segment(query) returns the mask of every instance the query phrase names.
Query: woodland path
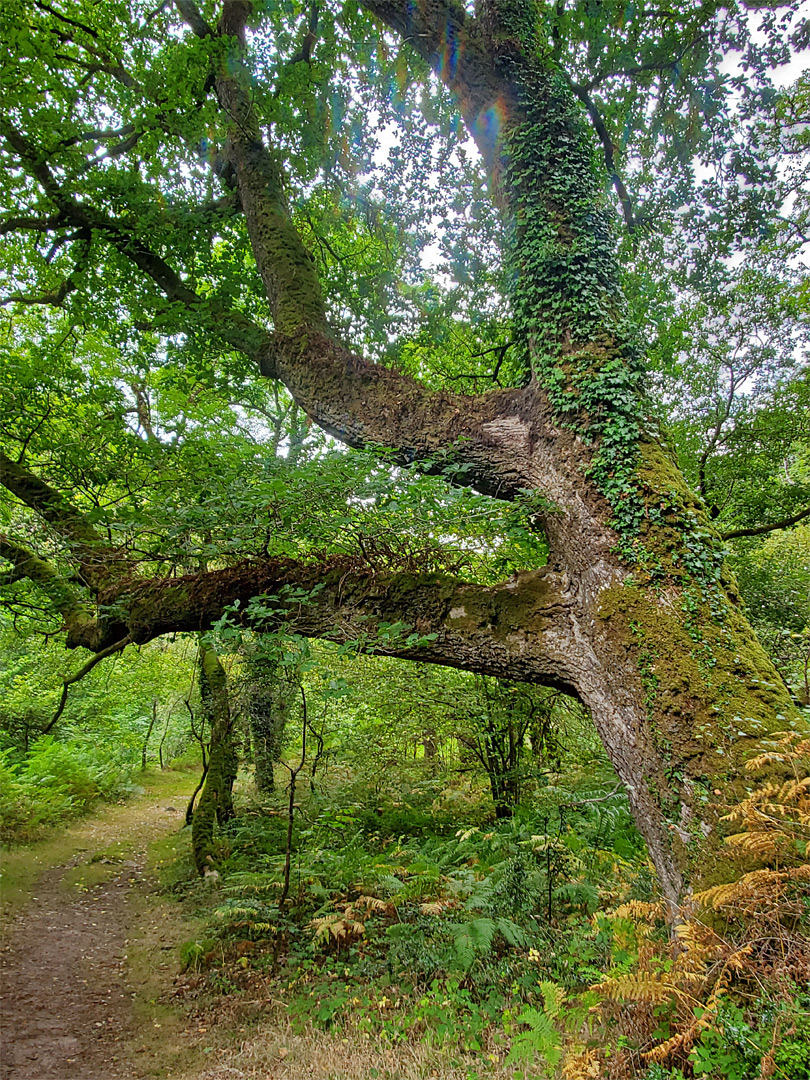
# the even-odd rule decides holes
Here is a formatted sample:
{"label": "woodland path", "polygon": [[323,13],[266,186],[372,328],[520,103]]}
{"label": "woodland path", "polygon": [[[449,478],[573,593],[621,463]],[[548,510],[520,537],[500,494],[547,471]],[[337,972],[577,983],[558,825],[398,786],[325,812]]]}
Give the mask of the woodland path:
{"label": "woodland path", "polygon": [[69,860],[47,869],[37,881],[28,905],[20,912],[5,933],[0,953],[0,1077],[4,1080],[135,1080],[143,1074],[125,1048],[134,1026],[132,1005],[135,992],[128,981],[127,948],[139,896],[149,889],[145,874],[148,845],[181,825],[185,803],[176,790],[170,794],[151,791],[75,826],[66,837],[66,848],[75,852]]}

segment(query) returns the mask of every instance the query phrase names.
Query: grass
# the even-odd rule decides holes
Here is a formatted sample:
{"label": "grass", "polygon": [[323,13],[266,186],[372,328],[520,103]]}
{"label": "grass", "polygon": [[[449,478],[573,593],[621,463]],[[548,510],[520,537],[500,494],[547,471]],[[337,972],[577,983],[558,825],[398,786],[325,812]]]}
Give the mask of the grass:
{"label": "grass", "polygon": [[76,887],[81,881],[86,886],[102,882],[121,870],[114,862],[105,865],[104,858],[113,859],[126,852],[131,852],[133,845],[139,842],[143,801],[163,798],[173,800],[177,810],[178,824],[185,807],[185,798],[193,787],[194,774],[189,771],[168,770],[164,772],[150,771],[138,775],[143,792],[117,804],[105,806],[91,816],[69,824],[55,826],[40,840],[0,851],[0,938],[5,934],[10,923],[35,893],[36,884],[45,873],[57,867],[72,863],[65,876],[66,887]]}

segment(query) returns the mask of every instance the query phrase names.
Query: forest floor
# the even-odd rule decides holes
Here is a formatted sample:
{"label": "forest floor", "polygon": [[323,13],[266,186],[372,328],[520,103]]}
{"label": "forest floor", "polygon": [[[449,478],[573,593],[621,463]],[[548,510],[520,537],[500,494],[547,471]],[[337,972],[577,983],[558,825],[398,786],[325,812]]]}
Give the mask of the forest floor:
{"label": "forest floor", "polygon": [[160,1023],[161,984],[171,973],[175,935],[184,930],[155,892],[149,852],[156,842],[177,834],[196,776],[186,771],[148,775],[145,792],[124,803],[106,808],[43,841],[4,854],[1,893],[4,921],[0,958],[2,985],[0,1075],[5,1080],[123,1080],[161,1074],[153,1068],[152,1029]]}
{"label": "forest floor", "polygon": [[182,947],[204,936],[219,886],[199,883],[195,897],[181,901],[161,887],[160,875],[187,877],[191,871],[188,838],[182,827],[186,802],[197,778],[190,772],[167,772],[146,777],[144,792],[122,804],[108,807],[38,843],[4,853],[0,897],[4,914],[0,942],[0,975],[3,991],[0,1007],[0,1079],[5,1080],[288,1080],[363,1080],[370,1076],[407,1080],[435,1077],[452,1080],[470,1075],[433,1046],[380,1044],[361,1031],[353,1037],[290,1024],[284,1002],[273,999],[258,972],[248,994],[231,995],[228,985],[212,993],[210,981],[183,970]]}

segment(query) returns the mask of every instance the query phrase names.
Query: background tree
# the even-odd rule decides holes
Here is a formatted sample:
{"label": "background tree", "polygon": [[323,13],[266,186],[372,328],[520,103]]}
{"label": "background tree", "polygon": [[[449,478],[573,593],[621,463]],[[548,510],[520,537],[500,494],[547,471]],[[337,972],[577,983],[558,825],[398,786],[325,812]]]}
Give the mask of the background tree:
{"label": "background tree", "polygon": [[249,725],[256,788],[260,793],[268,794],[275,791],[274,766],[281,758],[286,728],[290,715],[298,706],[300,694],[296,680],[278,664],[277,659],[255,648],[245,652],[242,668],[242,684],[241,697]]}

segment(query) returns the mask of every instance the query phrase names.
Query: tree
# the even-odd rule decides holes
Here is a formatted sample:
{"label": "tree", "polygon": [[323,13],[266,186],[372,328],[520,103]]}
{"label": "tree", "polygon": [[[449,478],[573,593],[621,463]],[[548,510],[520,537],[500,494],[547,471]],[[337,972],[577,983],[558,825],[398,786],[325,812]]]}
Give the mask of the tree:
{"label": "tree", "polygon": [[[752,219],[767,212],[774,173],[765,158],[732,131],[723,103],[740,91],[744,118],[768,101],[767,66],[785,57],[785,25],[764,7],[765,45],[754,45],[743,9],[667,11],[487,0],[472,13],[455,1],[362,0],[359,11],[313,5],[303,34],[280,9],[230,0],[215,8],[178,0],[174,7],[48,5],[36,2],[5,7],[1,34],[16,74],[3,84],[3,163],[14,208],[5,214],[7,303],[15,310],[55,306],[57,317],[16,325],[45,363],[58,324],[84,354],[115,350],[144,376],[123,395],[138,420],[140,462],[172,440],[149,419],[147,383],[192,374],[213,385],[220,365],[282,384],[308,419],[349,446],[381,454],[390,469],[409,467],[485,496],[493,506],[523,505],[549,556],[498,583],[462,576],[440,561],[425,569],[311,548],[304,558],[252,547],[219,551],[219,567],[203,572],[116,544],[108,513],[64,481],[66,455],[37,449],[36,438],[9,435],[2,463],[5,488],[47,525],[49,541],[31,543],[21,527],[0,542],[12,589],[24,578],[60,612],[70,645],[97,653],[173,631],[206,630],[225,614],[261,631],[292,624],[298,634],[374,642],[378,651],[565,690],[590,708],[672,906],[695,875],[710,876],[723,790],[736,786],[748,750],[795,715],[790,695],[750,628],[713,522],[648,418],[644,346],[625,300],[607,179],[629,229],[642,233],[691,187],[691,157],[716,155],[728,184],[706,197],[707,207],[754,176],[762,199],[748,203]],[[483,314],[459,302],[430,363],[431,329],[450,306],[411,274],[398,298],[394,270],[416,251],[404,230],[376,225],[374,199],[340,206],[351,151],[342,138],[395,115],[409,87],[419,87],[426,111],[449,125],[460,116],[481,157],[476,162],[459,137],[450,145],[469,191],[485,176],[500,218],[483,211],[463,242],[464,214],[448,215],[447,234]],[[638,179],[648,201],[635,208],[622,175],[621,125],[646,163]],[[723,47],[741,49],[748,79],[720,75]],[[423,121],[407,120],[402,131],[408,146],[425,145]],[[38,276],[34,292],[16,287],[19,260]],[[502,260],[469,273],[488,245],[500,248]],[[368,79],[346,59],[351,50],[377,67]],[[367,236],[371,255],[351,251],[357,235]],[[375,303],[387,300],[395,321],[387,325]],[[369,165],[370,151],[359,147],[355,172]],[[459,354],[483,362],[459,371]],[[409,303],[427,311],[421,327]]]}
{"label": "tree", "polygon": [[214,867],[213,834],[215,821],[223,826],[233,817],[233,785],[238,771],[238,760],[233,741],[233,720],[230,707],[226,673],[216,651],[204,641],[200,643],[199,658],[200,699],[203,718],[209,723],[210,737],[206,770],[199,800],[192,817],[192,841],[195,863],[200,874],[210,873]]}
{"label": "tree", "polygon": [[255,767],[255,782],[257,790],[264,795],[275,791],[274,765],[280,760],[288,718],[298,703],[299,689],[295,679],[280,666],[276,658],[254,648],[244,656],[242,698],[249,725],[252,751]]}

